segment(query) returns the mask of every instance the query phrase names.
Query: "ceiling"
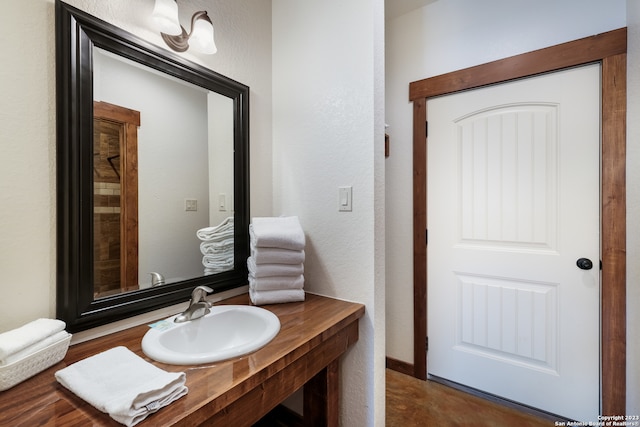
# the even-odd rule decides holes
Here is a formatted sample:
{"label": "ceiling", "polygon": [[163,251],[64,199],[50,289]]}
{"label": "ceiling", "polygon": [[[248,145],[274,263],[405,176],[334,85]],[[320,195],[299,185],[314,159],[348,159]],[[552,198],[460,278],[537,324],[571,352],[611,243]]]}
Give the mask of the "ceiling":
{"label": "ceiling", "polygon": [[387,20],[395,18],[431,3],[432,3],[438,0],[385,0],[385,20]]}

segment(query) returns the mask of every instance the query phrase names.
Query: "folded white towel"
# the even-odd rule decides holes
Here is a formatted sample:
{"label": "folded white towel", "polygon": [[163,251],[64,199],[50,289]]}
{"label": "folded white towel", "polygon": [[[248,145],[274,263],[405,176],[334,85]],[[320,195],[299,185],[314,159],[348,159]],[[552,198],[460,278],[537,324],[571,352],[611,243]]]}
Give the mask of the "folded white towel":
{"label": "folded white towel", "polygon": [[276,248],[262,247],[255,247],[251,246],[251,255],[257,265],[262,264],[300,264],[304,262],[305,258],[305,250],[293,250]]}
{"label": "folded white towel", "polygon": [[224,252],[229,252],[233,253],[234,249],[234,240],[232,236],[231,238],[227,238],[220,241],[207,241],[201,242],[200,246],[200,250],[203,255]]}
{"label": "folded white towel", "polygon": [[7,358],[65,329],[66,325],[62,320],[41,318],[26,324],[18,328],[0,334],[0,365],[5,364]]}
{"label": "folded white towel", "polygon": [[251,301],[255,305],[273,304],[304,301],[305,297],[305,292],[301,289],[273,290],[271,291],[258,291],[250,288],[249,292]]}
{"label": "folded white towel", "polygon": [[283,249],[298,250],[303,250],[305,246],[305,236],[297,216],[289,217],[259,217],[253,218],[252,223],[249,228],[251,244],[255,247],[274,247]]}
{"label": "folded white towel", "polygon": [[284,289],[303,289],[304,285],[304,275],[296,276],[274,276],[257,278],[249,274],[248,280],[249,280],[250,289],[258,291],[283,290]]}
{"label": "folded white towel", "polygon": [[196,235],[201,240],[206,241],[223,238],[228,238],[229,236],[233,236],[234,224],[234,217],[228,217],[216,226],[207,227],[197,230]]}
{"label": "folded white towel", "polygon": [[249,274],[257,278],[275,276],[301,276],[304,272],[304,264],[262,264],[256,265],[255,261],[252,256],[247,259],[247,265]]}
{"label": "folded white towel", "polygon": [[0,366],[8,365],[21,360],[51,345],[68,338],[71,334],[64,330],[62,330],[31,345],[27,347],[8,356],[0,362]]}
{"label": "folded white towel", "polygon": [[149,415],[185,395],[189,391],[185,385],[186,376],[184,372],[174,373],[167,372],[151,364],[124,347],[116,347],[80,361],[56,372],[55,377],[62,385],[99,410],[110,415],[113,419],[128,426],[132,426],[142,421]]}

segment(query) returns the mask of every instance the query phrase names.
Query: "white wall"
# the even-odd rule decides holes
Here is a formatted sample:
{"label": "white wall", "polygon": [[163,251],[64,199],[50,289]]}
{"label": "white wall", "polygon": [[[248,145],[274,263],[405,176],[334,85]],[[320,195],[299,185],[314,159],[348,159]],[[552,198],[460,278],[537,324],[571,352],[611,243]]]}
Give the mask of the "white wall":
{"label": "white wall", "polygon": [[640,115],[640,3],[636,0],[627,0],[628,51],[627,94],[628,109],[627,114],[627,288],[627,414],[640,414],[640,310],[640,263],[636,261],[640,259],[640,222],[638,218],[640,214],[640,123],[637,119]]}
{"label": "white wall", "polygon": [[[36,318],[55,316],[56,209],[55,148],[55,49],[53,0],[5,0],[0,18],[0,39],[4,42],[0,48],[3,65],[0,69],[0,137],[5,160],[0,170],[0,298],[0,331],[9,330]],[[269,215],[272,209],[271,153],[271,2],[257,2],[250,0],[180,0],[180,20],[189,28],[192,12],[207,9],[216,29],[217,54],[210,56],[185,53],[184,57],[250,86],[251,190],[251,212],[260,215]],[[88,0],[67,0],[68,3],[162,47],[164,42],[153,28],[150,16],[154,4],[152,0],[132,2],[127,0],[111,0],[107,2]],[[100,328],[100,332],[107,332],[109,328]],[[127,325],[119,322],[118,328]]]}
{"label": "white wall", "polygon": [[[234,133],[233,110],[233,100],[219,94],[210,92],[208,96],[209,126],[209,153],[215,153],[215,155],[209,155],[209,198],[210,202],[209,219],[209,225],[214,226],[219,224],[228,217],[232,217],[234,213],[234,181],[233,177],[234,165],[233,161],[234,153]],[[224,209],[220,205],[220,196],[224,194]]]}
{"label": "white wall", "polygon": [[[342,361],[341,424],[347,426],[384,425],[384,191],[383,136],[384,132],[383,101],[383,0],[319,1],[273,0],[273,117],[274,215],[298,215],[307,237],[305,269],[305,288],[311,292],[364,303],[367,311],[360,324],[360,339]],[[338,212],[338,186],[353,186],[353,212]]]}
{"label": "white wall", "polygon": [[[391,140],[391,155],[387,160],[387,304],[387,356],[413,364],[412,261],[412,203],[410,190],[412,186],[412,105],[408,101],[408,86],[409,82],[619,28],[627,25],[626,8],[628,3],[630,14],[630,25],[635,26],[635,37],[629,47],[629,73],[632,83],[629,89],[630,117],[637,117],[638,107],[638,5],[636,0],[563,0],[543,0],[536,2],[525,0],[488,0],[481,2],[470,0],[439,0],[420,9],[387,22],[386,44],[386,119]],[[640,213],[638,167],[640,160],[638,141],[638,126],[629,119],[628,216],[628,259],[629,269],[628,340],[629,380],[628,388],[629,414],[637,413],[640,399],[640,371],[637,366],[639,342],[637,306],[639,302],[640,269],[634,261],[640,256],[639,230],[636,219]]]}

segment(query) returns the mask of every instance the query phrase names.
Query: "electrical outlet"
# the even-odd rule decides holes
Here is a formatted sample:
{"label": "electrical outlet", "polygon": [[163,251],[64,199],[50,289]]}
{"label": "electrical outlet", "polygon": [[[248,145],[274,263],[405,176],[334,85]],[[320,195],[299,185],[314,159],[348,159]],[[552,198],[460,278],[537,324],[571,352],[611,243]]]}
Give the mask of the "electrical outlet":
{"label": "electrical outlet", "polygon": [[185,199],[185,211],[197,211],[197,199]]}

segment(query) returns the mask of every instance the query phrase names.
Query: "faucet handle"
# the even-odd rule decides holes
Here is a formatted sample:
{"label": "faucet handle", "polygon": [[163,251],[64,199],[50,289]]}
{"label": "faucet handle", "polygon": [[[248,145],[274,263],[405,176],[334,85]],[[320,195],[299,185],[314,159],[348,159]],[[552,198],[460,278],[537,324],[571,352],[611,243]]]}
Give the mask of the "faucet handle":
{"label": "faucet handle", "polygon": [[194,303],[198,302],[205,301],[205,297],[208,293],[212,293],[213,291],[212,289],[207,286],[197,286],[192,292],[191,300],[193,304]]}

